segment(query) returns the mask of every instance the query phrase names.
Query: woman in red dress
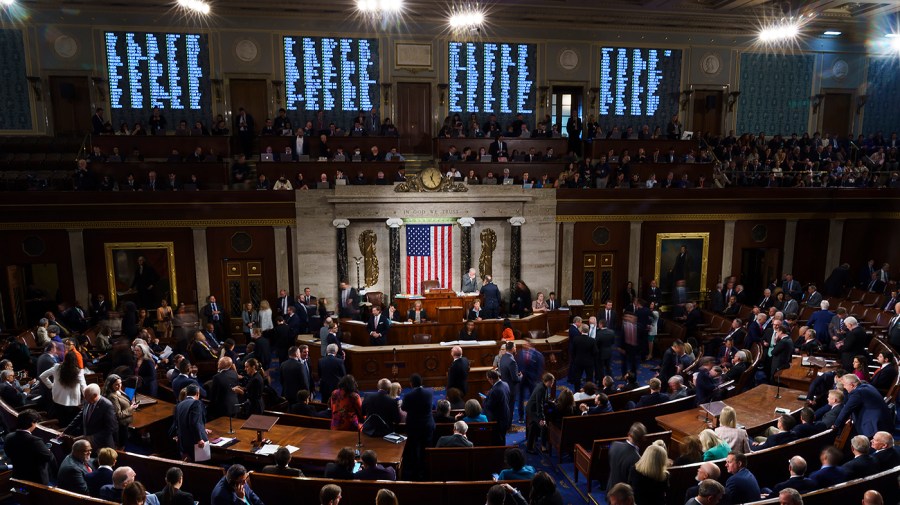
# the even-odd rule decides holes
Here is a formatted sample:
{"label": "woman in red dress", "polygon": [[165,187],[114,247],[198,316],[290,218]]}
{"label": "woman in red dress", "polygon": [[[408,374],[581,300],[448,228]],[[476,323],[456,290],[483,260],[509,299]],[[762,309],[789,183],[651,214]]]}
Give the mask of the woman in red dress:
{"label": "woman in red dress", "polygon": [[331,430],[356,431],[359,429],[360,421],[363,416],[361,408],[362,406],[362,400],[358,392],[358,386],[353,376],[348,374],[341,379],[336,390],[332,394],[330,398],[330,403],[332,415]]}

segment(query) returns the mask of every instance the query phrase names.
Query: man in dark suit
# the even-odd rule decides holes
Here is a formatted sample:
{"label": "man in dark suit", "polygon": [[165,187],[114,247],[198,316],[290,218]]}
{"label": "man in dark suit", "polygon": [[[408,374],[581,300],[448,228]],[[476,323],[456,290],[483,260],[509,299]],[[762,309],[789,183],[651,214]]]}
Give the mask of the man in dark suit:
{"label": "man in dark suit", "polygon": [[640,397],[639,401],[633,406],[636,408],[650,406],[668,402],[670,398],[667,393],[661,393],[662,382],[657,378],[651,378],[648,382],[650,393],[647,394]]}
{"label": "man in dark suit", "polygon": [[661,302],[661,292],[659,288],[655,279],[650,281],[649,286],[646,291],[645,296],[648,304],[651,302],[655,302],[658,306]]}
{"label": "man in dark suit", "polygon": [[885,471],[897,467],[900,463],[900,454],[897,447],[894,447],[894,441],[891,433],[887,431],[878,431],[872,437],[871,447],[875,451],[871,454],[878,465],[878,471]]}
{"label": "man in dark suit", "polygon": [[202,398],[207,396],[206,390],[199,384],[196,378],[191,375],[191,363],[186,357],[177,364],[178,374],[171,381],[173,393],[176,399],[178,398],[181,390],[191,383],[197,384]]}
{"label": "man in dark suit", "polygon": [[116,438],[118,431],[118,422],[115,415],[115,408],[109,400],[101,395],[100,388],[98,384],[90,384],[84,389],[83,394],[85,405],[79,413],[65,429],[63,433],[69,435],[80,435],[91,441],[91,445],[98,450],[105,447],[116,448]]}
{"label": "man in dark suit", "polygon": [[646,435],[646,427],[641,423],[635,423],[631,425],[625,440],[626,441],[617,441],[612,444],[609,449],[609,476],[607,486],[608,490],[619,483],[626,483],[630,482],[631,475],[634,471],[634,466],[640,458],[640,449]]}
{"label": "man in dark suit", "polygon": [[367,326],[367,330],[370,338],[370,344],[374,346],[381,346],[386,344],[389,327],[388,318],[382,314],[381,306],[372,306],[372,314],[369,319]]}
{"label": "man in dark suit", "polygon": [[461,391],[464,398],[468,390],[468,374],[470,365],[468,359],[463,356],[463,352],[461,346],[454,346],[451,350],[451,354],[453,361],[448,371],[447,390],[451,388],[455,388]]}
{"label": "man in dark suit", "polygon": [[891,320],[888,325],[887,335],[889,342],[894,349],[900,349],[900,301],[895,306],[894,311],[896,315]]}
{"label": "man in dark suit", "polygon": [[466,434],[469,426],[463,421],[455,421],[453,428],[453,434],[445,436],[439,438],[436,444],[436,447],[473,447],[473,443],[467,439]]}
{"label": "man in dark suit", "polygon": [[848,393],[847,401],[834,422],[834,427],[841,427],[848,418],[852,417],[857,433],[872,437],[877,431],[890,429],[892,424],[891,413],[878,390],[867,383],[861,383],[858,377],[853,374],[846,374],[841,379],[844,388]]}
{"label": "man in dark suit", "polygon": [[402,467],[403,475],[403,480],[419,480],[424,476],[425,448],[430,446],[435,427],[434,420],[432,416],[433,392],[422,387],[422,377],[417,374],[411,374],[409,381],[413,390],[403,396],[402,409],[406,414],[407,433],[408,437],[403,452],[403,460],[411,463]]}
{"label": "man in dark suit", "polygon": [[340,295],[339,316],[343,318],[353,318],[359,314],[359,296],[357,290],[351,287],[347,279],[341,281],[339,286],[340,290]]}
{"label": "man in dark suit", "polygon": [[762,311],[768,310],[768,308],[775,305],[775,301],[774,297],[772,297],[770,289],[765,289],[763,293],[763,297],[757,305]]}
{"label": "man in dark suit", "polygon": [[504,139],[503,135],[497,135],[496,140],[489,145],[489,153],[492,157],[493,161],[497,162],[499,158],[509,158],[509,145]]}
{"label": "man in dark suit", "polygon": [[480,291],[481,296],[484,301],[483,319],[490,319],[499,317],[499,313],[501,301],[501,294],[499,288],[493,283],[491,275],[486,275]]}
{"label": "man in dark suit", "polygon": [[844,319],[844,323],[847,330],[842,341],[838,343],[841,356],[841,361],[842,365],[845,370],[853,370],[853,360],[856,355],[866,355],[866,348],[868,344],[869,338],[865,330],[855,317],[851,316]]}
{"label": "man in dark suit", "polygon": [[92,449],[90,441],[86,439],[81,439],[74,442],[70,454],[66,456],[60,466],[57,478],[57,487],[65,490],[84,495],[89,495],[89,489],[85,480],[85,475],[93,472],[95,468],[90,461],[90,456]]}
{"label": "man in dark suit", "polygon": [[293,298],[288,294],[286,290],[282,289],[279,294],[275,307],[275,313],[283,316],[287,314],[287,307],[294,305]]}
{"label": "man in dark suit", "polygon": [[880,279],[878,270],[872,274],[866,286],[866,291],[874,293],[883,293],[885,288],[885,283]]}
{"label": "man in dark suit", "polygon": [[112,476],[112,483],[102,486],[99,493],[99,498],[104,500],[121,503],[124,489],[129,485],[135,481],[136,473],[131,467],[126,466],[122,466],[115,469]]}
{"label": "man in dark suit", "polygon": [[757,479],[747,468],[747,457],[742,452],[731,451],[726,459],[726,470],[733,475],[726,480],[726,502],[735,504],[758,501],[761,494]]}
{"label": "man in dark suit", "polygon": [[[224,335],[223,330],[223,321],[227,320],[227,315],[223,306],[217,303],[215,296],[211,295],[208,298],[208,303],[203,307],[202,314],[207,324],[213,324],[216,335]],[[217,342],[209,341],[214,347],[218,347]]]}
{"label": "man in dark suit", "polygon": [[505,343],[505,352],[502,353],[498,364],[498,369],[502,381],[508,385],[510,389],[508,401],[509,401],[509,411],[510,419],[513,419],[517,386],[520,382],[522,378],[522,374],[519,370],[515,357],[516,350],[515,343],[510,341]]}
{"label": "man in dark suit", "polygon": [[94,115],[91,117],[92,129],[93,134],[98,135],[104,132],[104,128],[105,122],[103,118],[103,114],[104,110],[101,108],[97,108]]}
{"label": "man in dark suit", "polygon": [[518,385],[517,398],[517,403],[520,423],[525,423],[525,413],[524,402],[530,397],[533,390],[540,381],[544,370],[545,360],[543,354],[539,351],[535,350],[531,342],[526,340],[522,345],[515,358],[518,368],[521,373],[521,379]]}
{"label": "man in dark suit", "polygon": [[365,450],[360,457],[362,469],[353,474],[353,480],[383,480],[396,481],[396,471],[391,467],[385,467],[377,463],[377,454],[372,450]]}
{"label": "man in dark suit", "polygon": [[95,460],[97,467],[94,471],[85,475],[84,477],[90,491],[90,495],[95,498],[100,496],[101,489],[105,486],[113,483],[113,475],[117,454],[113,449],[108,448],[105,450],[101,450]]}
{"label": "man in dark suit", "polygon": [[239,380],[238,375],[231,358],[227,357],[223,357],[218,360],[217,367],[217,374],[212,378],[209,394],[209,418],[213,419],[224,416],[234,416],[238,411],[238,398],[236,393],[233,388],[239,385]]}
{"label": "man in dark suit", "polygon": [[336,356],[338,349],[337,344],[328,344],[326,351],[326,356],[318,361],[319,388],[321,395],[322,402],[328,405],[331,394],[336,388],[341,379],[346,373],[345,365],[343,359]]}
{"label": "man in dark suit", "polygon": [[854,457],[849,461],[843,464],[841,468],[844,472],[848,480],[866,477],[878,473],[878,463],[870,453],[871,449],[868,437],[861,435],[857,435],[852,438],[850,442],[851,450]]}
{"label": "man in dark suit", "polygon": [[274,317],[274,324],[272,332],[272,345],[279,360],[282,363],[288,359],[289,348],[293,345],[296,334],[292,334],[291,328],[287,325],[283,316],[279,315]]}
{"label": "man in dark suit", "polygon": [[807,470],[807,463],[803,457],[795,456],[789,460],[789,470],[790,476],[787,480],[773,486],[770,493],[768,494],[768,498],[778,498],[779,493],[786,488],[791,488],[796,490],[801,493],[817,489],[815,482],[809,479],[804,477]]}
{"label": "man in dark suit", "polygon": [[847,476],[844,470],[838,465],[842,458],[842,454],[840,450],[833,446],[827,446],[820,453],[821,468],[810,474],[809,478],[816,483],[817,488],[827,488],[847,480]]}
{"label": "man in dark suit", "polygon": [[506,433],[509,429],[512,423],[512,419],[509,410],[509,402],[510,392],[508,384],[502,381],[498,372],[494,370],[490,370],[486,373],[488,382],[491,384],[491,388],[484,402],[484,412],[490,421],[495,421],[496,423],[493,434],[492,441],[494,445],[506,445]]}
{"label": "man in dark suit", "polygon": [[185,389],[186,395],[185,399],[178,403],[175,410],[175,430],[177,435],[179,448],[182,456],[191,461],[194,459],[195,447],[202,449],[207,442],[209,432],[205,429],[206,419],[205,408],[200,399],[199,386],[195,384],[188,384]]}
{"label": "man in dark suit", "polygon": [[811,314],[806,324],[816,332],[816,338],[823,346],[827,346],[830,340],[828,331],[828,327],[835,315],[835,313],[829,310],[830,305],[827,300],[823,300],[820,304],[820,308],[821,309]]}
{"label": "man in dark suit", "polygon": [[762,325],[766,319],[766,315],[762,313],[756,315],[755,319],[748,324],[748,332],[744,348],[750,349],[755,342],[762,342],[763,336],[763,330]]}
{"label": "man in dark suit", "polygon": [[613,303],[611,300],[607,300],[603,308],[598,311],[597,316],[598,321],[603,320],[605,323],[605,327],[615,331],[619,324],[618,317],[613,307]]}
{"label": "man in dark suit", "polygon": [[813,284],[810,284],[807,291],[802,300],[805,305],[811,307],[820,307],[821,302],[823,298],[822,294],[817,291],[817,287]]}
{"label": "man in dark suit", "polygon": [[832,426],[836,420],[844,406],[844,400],[845,396],[842,390],[836,389],[831,389],[825,394],[826,404],[816,410],[815,415],[818,424],[827,428]]}
{"label": "man in dark suit", "polygon": [[304,318],[306,314],[306,311],[302,309],[298,311],[297,307],[292,305],[288,307],[288,311],[285,320],[285,324],[289,327],[291,341],[293,344],[293,339],[299,334],[304,332],[305,328],[305,323]]}
{"label": "man in dark suit", "polygon": [[18,408],[24,405],[27,395],[24,391],[19,391],[15,384],[15,372],[12,370],[2,370],[0,373],[0,398],[11,407]]}
{"label": "man in dark suit", "polygon": [[755,442],[751,443],[751,451],[757,451],[762,450],[767,448],[785,444],[796,439],[796,435],[791,431],[794,427],[796,423],[795,419],[791,416],[787,414],[783,414],[778,418],[777,425],[778,432],[769,435],[765,441],[761,443]]}
{"label": "man in dark suit", "polygon": [[212,491],[210,499],[210,505],[264,505],[262,501],[249,486],[249,474],[245,467],[239,464],[233,464],[227,470],[225,476],[221,478]]}
{"label": "man in dark suit", "polygon": [[[288,359],[283,362],[280,367],[280,374],[281,394],[291,405],[297,402],[297,392],[301,390],[313,391],[312,384],[307,365],[302,360],[302,352],[298,346],[293,346],[289,348]],[[308,359],[308,346],[302,346],[306,348],[306,354]]]}
{"label": "man in dark suit", "polygon": [[869,381],[872,386],[881,391],[887,391],[894,383],[897,377],[898,373],[897,367],[894,363],[894,355],[889,351],[881,351],[876,358],[879,367],[872,376]]}
{"label": "man in dark suit", "polygon": [[661,362],[660,370],[658,375],[660,382],[667,382],[669,378],[678,373],[678,364],[680,355],[683,354],[684,343],[680,339],[676,339],[668,349],[664,353]]}
{"label": "man in dark suit", "polygon": [[45,485],[49,485],[49,476],[51,471],[56,473],[56,461],[52,453],[41,439],[32,434],[40,420],[40,416],[36,411],[29,409],[19,413],[16,419],[16,430],[5,436],[4,450],[12,465],[12,477]]}
{"label": "man in dark suit", "polygon": [[785,331],[784,326],[778,326],[775,330],[776,343],[772,350],[772,360],[771,373],[773,380],[779,371],[790,368],[794,346],[793,341]]}
{"label": "man in dark suit", "polygon": [[528,400],[526,418],[526,451],[530,454],[536,454],[534,447],[538,435],[540,435],[542,444],[547,447],[547,418],[545,408],[546,402],[550,401],[550,397],[549,393],[555,381],[555,377],[549,373],[545,373],[542,377],[540,381],[536,386]]}
{"label": "man in dark suit", "polygon": [[582,376],[586,373],[589,379],[592,376],[596,357],[598,351],[595,341],[588,336],[589,326],[582,323],[579,334],[575,338],[571,345],[572,349],[570,356],[572,363],[570,367],[569,380],[574,390],[579,390],[581,385]]}
{"label": "man in dark suit", "polygon": [[602,320],[597,320],[598,329],[595,339],[597,350],[594,373],[596,381],[599,383],[604,375],[612,376],[612,369],[611,365],[613,348],[615,343],[615,334],[613,330],[606,326],[606,321]]}
{"label": "man in dark suit", "polygon": [[398,403],[395,399],[390,397],[390,393],[391,381],[385,377],[379,380],[377,385],[378,389],[375,393],[367,394],[362,404],[362,411],[366,418],[373,416],[377,416],[381,418],[393,432],[400,421],[400,415]]}

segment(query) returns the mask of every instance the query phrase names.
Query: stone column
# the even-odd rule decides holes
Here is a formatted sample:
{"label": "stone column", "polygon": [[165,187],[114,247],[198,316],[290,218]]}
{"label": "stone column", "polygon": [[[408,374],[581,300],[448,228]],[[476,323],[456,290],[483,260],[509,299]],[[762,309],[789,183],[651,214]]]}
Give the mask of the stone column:
{"label": "stone column", "polygon": [[472,264],[471,241],[471,229],[475,222],[474,218],[468,217],[464,217],[457,220],[461,230],[460,255],[460,277],[465,276]]}
{"label": "stone column", "polygon": [[[720,277],[722,280],[734,274],[732,271],[733,265],[734,239],[735,229],[735,220],[724,221],[723,245],[722,269]],[[707,286],[700,286],[701,291],[706,290]]]}
{"label": "stone column", "polygon": [[400,233],[400,228],[403,224],[403,220],[399,218],[390,218],[385,222],[389,229],[389,244],[390,256],[389,261],[390,265],[389,272],[390,278],[389,283],[388,304],[392,301],[394,296],[402,292],[401,275]]}
{"label": "stone column", "polygon": [[832,219],[830,222],[827,244],[826,260],[824,268],[823,278],[827,278],[833,268],[840,264],[840,260],[844,223],[845,219]]}
{"label": "stone column", "polygon": [[297,252],[297,236],[298,231],[296,226],[290,226],[289,228],[291,232],[291,238],[294,244],[292,257],[289,259],[293,264],[294,277],[290,279],[290,284],[288,288],[290,293],[298,293],[303,289],[300,284],[300,256]]}
{"label": "stone column", "polygon": [[649,283],[649,281],[640,279],[640,262],[641,235],[642,221],[630,221],[629,242],[628,275],[628,280],[633,282],[637,293],[641,293],[643,285],[642,281]]}
{"label": "stone column", "polygon": [[345,279],[349,280],[347,238],[347,232],[346,228],[350,225],[350,221],[346,219],[336,219],[331,223],[337,228],[336,243],[337,271],[337,282],[338,284]]}
{"label": "stone column", "polygon": [[81,229],[67,229],[69,239],[73,276],[75,291],[75,299],[81,302],[83,308],[87,309],[91,302],[88,287],[87,270],[85,256],[83,233]]}
{"label": "stone column", "polygon": [[284,227],[273,227],[275,254],[276,282],[278,290],[285,289],[289,293],[294,293],[297,291],[292,291],[292,286],[290,285],[289,270],[289,260],[287,252],[287,229]]}
{"label": "stone column", "polygon": [[198,307],[202,305],[201,301],[205,299],[210,293],[209,271],[208,258],[208,250],[206,232],[206,228],[192,228],[194,252],[195,273],[197,289],[195,294]]}
{"label": "stone column", "polygon": [[510,294],[514,293],[516,283],[521,277],[521,227],[525,222],[525,218],[520,216],[516,216],[507,219],[511,226],[510,261]]}
{"label": "stone column", "polygon": [[798,220],[794,219],[790,219],[786,221],[782,267],[782,272],[792,272],[796,243],[796,235]]}
{"label": "stone column", "polygon": [[[562,265],[559,284],[559,292],[557,298],[562,302],[573,298],[573,279],[574,233],[575,223],[571,222],[564,222],[561,227],[562,242],[559,260]],[[580,299],[581,295],[576,295],[574,299]]]}

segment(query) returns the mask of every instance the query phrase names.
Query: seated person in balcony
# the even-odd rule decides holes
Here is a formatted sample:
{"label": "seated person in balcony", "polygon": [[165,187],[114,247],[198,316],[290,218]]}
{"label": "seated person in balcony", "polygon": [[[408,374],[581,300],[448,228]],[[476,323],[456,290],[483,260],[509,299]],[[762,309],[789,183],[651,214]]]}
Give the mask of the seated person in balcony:
{"label": "seated person in balcony", "polygon": [[188,125],[186,120],[181,120],[175,130],[175,136],[191,136],[191,131]]}
{"label": "seated person in balcony", "polygon": [[543,157],[543,161],[554,161],[558,158],[555,152],[554,151],[553,147],[548,147],[545,152],[544,156]]}
{"label": "seated person in balcony", "polygon": [[286,177],[284,173],[282,173],[279,178],[274,182],[272,189],[275,190],[293,190],[291,183]]}
{"label": "seated person in balcony", "polygon": [[390,161],[401,162],[405,161],[405,157],[400,153],[396,147],[392,147],[389,152],[384,155],[384,161]]}
{"label": "seated person in balcony", "polygon": [[370,153],[366,156],[366,161],[377,162],[384,161],[384,154],[379,152],[379,149],[377,145],[373,145],[370,149]]}
{"label": "seated person in balcony", "polygon": [[241,154],[231,167],[232,181],[233,184],[242,184],[246,183],[250,174],[250,168],[247,162],[245,155]]}
{"label": "seated person in balcony", "polygon": [[319,148],[317,153],[317,157],[322,158],[331,159],[331,151],[328,146],[328,137],[323,133],[320,137],[320,143]]}
{"label": "seated person in balcony", "polygon": [[380,170],[376,173],[376,177],[375,182],[374,180],[375,185],[390,185],[392,184],[390,180],[385,177],[385,175],[384,171]]}
{"label": "seated person in balcony", "polygon": [[461,173],[458,169],[454,167],[450,167],[446,173],[446,177],[457,181],[462,181],[463,177]]}
{"label": "seated person in balcony", "polygon": [[399,137],[399,131],[393,123],[391,118],[385,118],[381,125],[380,132],[380,136],[395,137]]}
{"label": "seated person in balcony", "polygon": [[428,320],[427,312],[423,309],[421,300],[417,300],[414,304],[414,307],[408,311],[407,318],[408,322],[423,322]]}
{"label": "seated person in balcony", "polygon": [[370,184],[368,180],[365,176],[362,170],[359,170],[357,174],[354,178],[350,180],[349,185],[365,185]]}
{"label": "seated person in balcony", "polygon": [[224,119],[218,119],[215,123],[211,131],[212,135],[217,136],[227,136],[230,132]]}
{"label": "seated person in balcony", "polygon": [[488,171],[485,177],[482,181],[483,186],[484,185],[496,185],[498,182],[494,175],[493,171]]}
{"label": "seated person in balcony", "polygon": [[509,159],[509,145],[502,134],[497,136],[495,141],[490,144],[489,151],[492,157],[493,161],[498,161],[502,158],[503,159]]}
{"label": "seated person in balcony", "polygon": [[296,177],[292,184],[293,188],[296,190],[308,190],[309,187],[304,178],[302,172],[298,172]]}
{"label": "seated person in balcony", "polygon": [[255,187],[256,190],[267,191],[271,189],[270,183],[264,173],[259,173]]}
{"label": "seated person in balcony", "polygon": [[368,136],[368,133],[361,122],[355,121],[351,130],[349,131],[347,136]]}
{"label": "seated person in balcony", "polygon": [[478,185],[481,183],[480,179],[477,175],[474,170],[469,170],[468,174],[465,176],[464,181],[466,184],[473,185]]}
{"label": "seated person in balcony", "polygon": [[333,157],[332,161],[337,162],[344,162],[349,161],[348,157],[343,148],[344,147],[337,147]]}
{"label": "seated person in balcony", "polygon": [[442,161],[446,162],[455,161],[461,161],[461,156],[457,150],[457,147],[454,145],[450,145],[447,152],[442,156]]}

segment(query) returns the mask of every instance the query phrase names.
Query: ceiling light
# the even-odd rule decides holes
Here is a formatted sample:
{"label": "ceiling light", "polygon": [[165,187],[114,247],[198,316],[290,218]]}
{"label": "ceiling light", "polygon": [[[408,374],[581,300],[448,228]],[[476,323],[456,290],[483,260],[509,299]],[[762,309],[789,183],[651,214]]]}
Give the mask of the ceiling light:
{"label": "ceiling light", "polygon": [[887,38],[900,38],[900,34],[896,33],[889,33],[884,35]]}
{"label": "ceiling light", "polygon": [[758,39],[763,42],[782,42],[792,40],[798,37],[800,33],[800,24],[792,19],[786,21],[783,19],[779,22],[773,24],[763,28],[758,35]]}
{"label": "ceiling light", "polygon": [[485,16],[480,10],[474,9],[468,9],[451,14],[449,21],[451,29],[472,29],[480,27],[485,22]]}
{"label": "ceiling light", "polygon": [[371,13],[384,12],[391,13],[400,12],[403,7],[403,0],[357,0],[356,4],[359,11],[366,13]]}
{"label": "ceiling light", "polygon": [[15,2],[15,0],[0,0],[0,5],[5,6],[12,6]]}
{"label": "ceiling light", "polygon": [[828,30],[824,32],[824,35],[829,36],[837,36],[842,35],[842,32],[840,31]]}
{"label": "ceiling light", "polygon": [[185,9],[196,13],[205,15],[210,13],[210,6],[207,2],[200,0],[177,0],[178,5]]}

